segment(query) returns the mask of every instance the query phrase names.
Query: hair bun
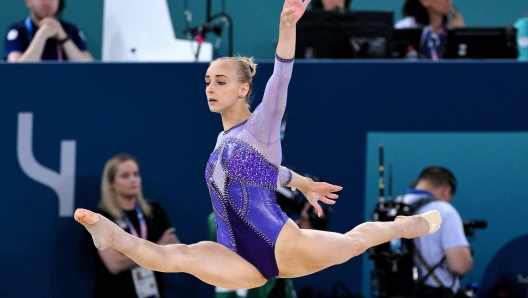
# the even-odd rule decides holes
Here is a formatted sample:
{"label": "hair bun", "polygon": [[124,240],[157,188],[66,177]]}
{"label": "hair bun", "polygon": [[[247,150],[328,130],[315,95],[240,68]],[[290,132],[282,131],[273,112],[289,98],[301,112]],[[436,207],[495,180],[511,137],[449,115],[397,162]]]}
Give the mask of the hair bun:
{"label": "hair bun", "polygon": [[256,69],[257,65],[254,61],[253,57],[247,58],[249,57],[244,57],[242,58],[244,62],[245,63],[249,66],[250,71],[252,78],[256,73]]}

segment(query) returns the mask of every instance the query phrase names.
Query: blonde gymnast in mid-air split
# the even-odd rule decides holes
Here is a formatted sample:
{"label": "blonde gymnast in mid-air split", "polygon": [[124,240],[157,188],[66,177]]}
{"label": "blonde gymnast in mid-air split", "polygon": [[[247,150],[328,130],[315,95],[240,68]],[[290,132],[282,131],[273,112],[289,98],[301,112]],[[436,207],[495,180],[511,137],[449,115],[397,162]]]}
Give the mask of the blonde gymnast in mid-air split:
{"label": "blonde gymnast in mid-air split", "polygon": [[252,288],[263,285],[267,280],[277,277],[290,278],[304,276],[344,262],[363,253],[369,248],[397,238],[415,238],[434,232],[440,227],[441,219],[437,210],[419,215],[398,218],[393,222],[368,222],[360,224],[345,234],[315,230],[301,230],[280,208],[276,202],[276,189],[281,185],[298,188],[321,217],[322,211],[318,201],[333,205],[341,187],[323,182],[315,182],[280,165],[281,158],[280,125],[286,107],[287,89],[292,74],[296,35],[296,24],[305,11],[311,0],[285,0],[280,19],[280,29],[273,74],[267,84],[262,101],[252,113],[249,108],[252,88],[252,78],[256,72],[256,65],[251,58],[235,57],[224,57],[211,62],[205,76],[207,102],[210,110],[221,115],[224,131],[219,134],[216,145],[206,165],[205,178],[211,197],[217,225],[217,243],[208,241],[191,244],[158,245],[131,235],[103,216],[85,209],[77,209],[73,217],[91,233],[96,247],[100,249],[111,247],[123,253],[144,268],[164,272],[183,272],[191,274],[209,284],[231,289]]}

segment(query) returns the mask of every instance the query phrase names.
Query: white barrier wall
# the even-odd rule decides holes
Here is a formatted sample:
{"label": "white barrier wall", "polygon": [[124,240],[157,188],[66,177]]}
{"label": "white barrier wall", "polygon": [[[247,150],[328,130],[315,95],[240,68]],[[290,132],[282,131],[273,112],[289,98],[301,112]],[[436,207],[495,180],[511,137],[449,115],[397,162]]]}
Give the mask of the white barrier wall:
{"label": "white barrier wall", "polygon": [[212,60],[212,43],[204,42],[200,45],[195,41],[191,41],[184,39],[177,39],[175,34],[166,0],[104,0],[102,61],[110,62],[117,61],[168,62],[189,62],[196,61],[207,62]]}

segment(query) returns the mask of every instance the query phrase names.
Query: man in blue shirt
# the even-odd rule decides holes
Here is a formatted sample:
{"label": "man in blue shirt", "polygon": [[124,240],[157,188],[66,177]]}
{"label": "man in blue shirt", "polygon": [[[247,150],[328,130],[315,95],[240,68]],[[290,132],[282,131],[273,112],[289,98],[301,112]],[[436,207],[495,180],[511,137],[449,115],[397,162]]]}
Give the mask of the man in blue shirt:
{"label": "man in blue shirt", "polygon": [[452,297],[460,290],[460,276],[469,272],[473,266],[473,259],[470,247],[464,232],[463,223],[458,212],[451,204],[456,189],[457,181],[452,172],[447,168],[436,166],[431,166],[424,169],[407,193],[401,197],[404,203],[411,204],[423,199],[432,198],[436,199],[419,207],[414,213],[422,213],[434,209],[441,213],[442,225],[436,233],[413,239],[416,248],[415,261],[421,278],[427,277],[418,290],[418,296],[423,298]]}
{"label": "man in blue shirt", "polygon": [[26,4],[30,11],[30,15],[25,20],[12,24],[7,31],[4,40],[4,60],[11,62],[33,62],[45,60],[56,60],[60,61],[64,60],[75,61],[93,61],[93,58],[87,49],[83,34],[73,25],[58,19],[55,15],[59,14],[64,6],[64,0],[25,0]]}

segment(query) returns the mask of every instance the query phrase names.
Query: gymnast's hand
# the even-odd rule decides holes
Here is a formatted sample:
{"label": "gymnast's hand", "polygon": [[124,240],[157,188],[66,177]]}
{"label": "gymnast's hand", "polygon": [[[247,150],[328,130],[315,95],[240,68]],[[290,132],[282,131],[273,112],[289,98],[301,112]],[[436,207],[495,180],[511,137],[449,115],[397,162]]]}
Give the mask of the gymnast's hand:
{"label": "gymnast's hand", "polygon": [[312,1],[310,0],[296,0],[285,0],[285,1],[281,15],[281,20],[289,26],[294,26],[304,13],[308,4]]}
{"label": "gymnast's hand", "polygon": [[340,186],[334,185],[324,182],[317,182],[311,181],[311,184],[307,191],[303,192],[304,196],[306,197],[308,201],[314,208],[317,212],[317,213],[320,218],[323,214],[322,209],[318,202],[319,201],[331,205],[335,204],[335,200],[338,198],[338,194],[333,193],[341,190],[343,188]]}

